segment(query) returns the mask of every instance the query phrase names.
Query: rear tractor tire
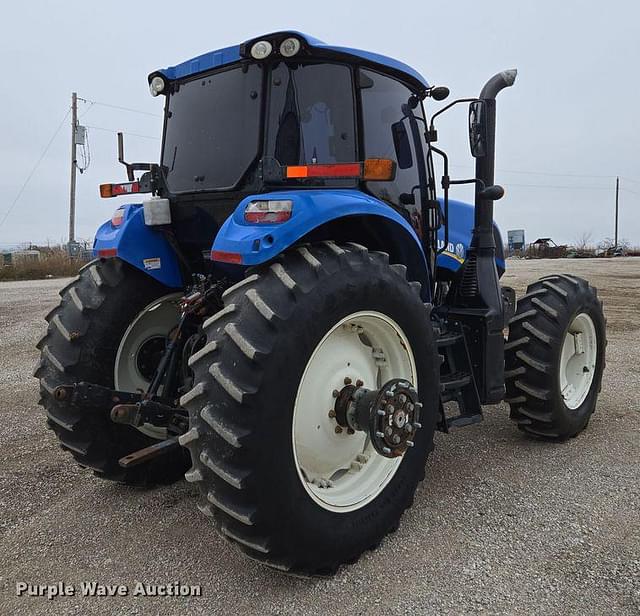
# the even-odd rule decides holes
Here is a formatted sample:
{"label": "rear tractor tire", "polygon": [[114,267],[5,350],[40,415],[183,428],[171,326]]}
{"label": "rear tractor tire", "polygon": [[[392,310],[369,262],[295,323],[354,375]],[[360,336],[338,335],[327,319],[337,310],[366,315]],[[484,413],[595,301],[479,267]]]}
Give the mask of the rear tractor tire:
{"label": "rear tractor tire", "polygon": [[[34,374],[39,379],[41,396],[40,403],[46,411],[48,427],[54,431],[63,449],[69,451],[81,466],[92,469],[97,477],[135,485],[149,485],[169,483],[178,479],[188,466],[188,454],[181,448],[143,464],[124,469],[117,462],[123,456],[153,444],[164,436],[153,426],[134,427],[111,422],[108,408],[102,412],[63,405],[54,399],[53,392],[57,387],[83,381],[134,393],[137,387],[144,388],[146,383],[143,374],[153,373],[154,361],[163,348],[163,338],[173,325],[169,301],[173,296],[172,291],[119,259],[94,260],[79,271],[78,277],[60,291],[62,302],[47,315],[48,327],[46,334],[37,345],[42,355]],[[144,309],[155,306],[152,328],[146,327],[140,316],[150,313]],[[136,338],[143,347],[137,351],[130,346],[123,347],[122,341]]]}
{"label": "rear tractor tire", "polygon": [[595,409],[605,364],[606,324],[601,303],[595,289],[583,279],[572,275],[558,274],[545,277],[528,286],[526,294],[518,300],[516,313],[509,323],[509,337],[505,349],[505,371],[507,398],[511,411],[510,418],[518,424],[519,429],[531,435],[552,440],[565,440],[579,434],[587,425]]}
{"label": "rear tractor tire", "polygon": [[[363,551],[374,548],[397,526],[404,510],[411,506],[418,483],[424,478],[426,457],[432,449],[438,398],[438,362],[430,319],[430,307],[421,301],[418,283],[408,283],[404,266],[388,264],[388,254],[370,252],[355,244],[338,245],[328,242],[294,249],[225,292],[223,309],[204,323],[208,343],[191,357],[195,387],[180,400],[190,414],[190,430],[179,439],[190,451],[194,466],[185,477],[199,486],[202,512],[211,517],[219,533],[251,557],[271,566],[298,575],[330,575],[342,564],[355,561]],[[404,425],[413,440],[401,457],[387,457],[375,452],[368,433],[340,427],[332,408],[350,383],[391,395],[391,391],[381,386],[396,378],[414,383],[424,406],[417,426]]]}

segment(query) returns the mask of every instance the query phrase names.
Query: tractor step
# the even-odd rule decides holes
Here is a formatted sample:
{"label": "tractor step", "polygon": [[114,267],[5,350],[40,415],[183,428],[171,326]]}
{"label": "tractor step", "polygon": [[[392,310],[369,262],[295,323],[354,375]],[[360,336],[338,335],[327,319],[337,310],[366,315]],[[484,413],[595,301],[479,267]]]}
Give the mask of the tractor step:
{"label": "tractor step", "polygon": [[470,373],[456,372],[458,373],[448,374],[442,377],[440,383],[441,391],[444,395],[447,392],[454,392],[467,386],[472,383],[472,377]]}
{"label": "tractor step", "polygon": [[[461,427],[477,423],[482,420],[482,410],[464,333],[462,327],[458,324],[457,329],[442,332],[438,337],[437,341],[438,347],[444,357],[443,363],[441,367],[440,382],[441,417],[438,428],[447,433],[450,428]],[[447,410],[451,410],[450,406],[445,408],[446,403],[453,403],[457,405],[457,415],[447,417]]]}
{"label": "tractor step", "polygon": [[460,333],[452,332],[448,332],[438,337],[437,342],[438,348],[441,349],[458,344],[464,341],[464,336]]}
{"label": "tractor step", "polygon": [[479,423],[483,420],[483,415],[480,413],[476,414],[470,415],[461,415],[453,417],[447,418],[446,417],[447,429],[463,427]]}

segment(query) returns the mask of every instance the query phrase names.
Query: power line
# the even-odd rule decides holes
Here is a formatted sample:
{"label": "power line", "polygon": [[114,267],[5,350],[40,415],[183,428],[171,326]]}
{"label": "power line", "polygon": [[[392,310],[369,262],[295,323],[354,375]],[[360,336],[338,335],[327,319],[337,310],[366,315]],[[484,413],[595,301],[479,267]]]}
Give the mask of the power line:
{"label": "power line", "polygon": [[[561,173],[540,171],[517,170],[500,168],[501,169],[496,169],[497,172],[530,175],[539,175],[555,177],[568,177],[583,178],[606,179],[613,179],[617,176],[613,175],[579,174],[577,173]],[[470,169],[473,167],[469,165],[464,165],[450,164],[449,167],[458,168]],[[619,176],[620,177],[629,181],[640,184],[640,180]]]}
{"label": "power line", "polygon": [[159,137],[127,132],[121,131],[116,130],[103,127],[88,125],[84,125],[88,128],[101,131],[115,133],[121,132],[126,135],[136,137],[155,140],[160,140]]}
{"label": "power line", "polygon": [[639,195],[640,197],[640,192],[639,192],[632,190],[629,189],[622,186],[620,186],[620,190],[628,192],[635,195]]}
{"label": "power line", "polygon": [[592,190],[611,190],[611,187],[595,186],[564,185],[535,184],[521,184],[517,183],[505,182],[504,186],[525,187],[540,188],[563,189]]}
{"label": "power line", "polygon": [[65,115],[42,152],[40,156],[23,184],[14,200],[0,222],[0,227],[2,226],[17,203],[40,164],[46,155],[53,142],[62,128],[72,108],[68,108]]}
{"label": "power line", "polygon": [[143,115],[160,118],[164,116],[158,114],[140,110],[122,106],[105,103],[88,99],[80,98],[79,99],[86,103],[90,103],[93,105],[98,105],[109,108],[136,113]]}
{"label": "power line", "polygon": [[94,107],[95,103],[90,101],[84,101],[84,99],[80,99],[84,102],[89,102],[90,104],[88,108],[81,114],[79,115],[79,119],[81,119],[87,115],[91,110]]}

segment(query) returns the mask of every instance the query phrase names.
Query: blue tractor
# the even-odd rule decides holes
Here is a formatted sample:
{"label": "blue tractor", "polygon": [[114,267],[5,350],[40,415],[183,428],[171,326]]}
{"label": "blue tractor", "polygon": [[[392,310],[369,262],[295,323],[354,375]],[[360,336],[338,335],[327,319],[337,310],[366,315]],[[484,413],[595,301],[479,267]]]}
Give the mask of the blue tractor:
{"label": "blue tractor", "polygon": [[[537,438],[564,441],[583,430],[595,408],[604,366],[605,320],[595,289],[577,276],[558,274],[534,282],[516,303],[514,291],[499,284],[505,265],[501,237],[493,221],[493,204],[504,192],[493,180],[496,94],[514,83],[516,70],[500,72],[488,81],[477,98],[458,99],[427,118],[425,102],[447,98],[448,88],[432,86],[410,66],[378,54],[327,44],[295,31],[272,33],[149,74],[150,93],[166,100],[160,163],[125,163],[121,135],[118,158],[127,167],[128,183],[101,185],[102,197],[147,193],[144,201],[120,206],[96,234],[93,260],[61,291],[62,301],[50,314],[36,373],[49,426],[75,459],[100,477],[130,484],[168,483],[183,475],[200,489],[200,509],[225,538],[262,563],[300,575],[330,574],[374,546],[397,527],[422,478],[435,433],[481,421],[483,405],[507,401],[517,428]],[[477,171],[472,179],[451,179],[447,154],[437,147],[436,117],[450,106],[469,102],[469,137]],[[448,199],[451,185],[473,183],[475,205]],[[436,179],[435,157],[442,160],[443,177]]]}

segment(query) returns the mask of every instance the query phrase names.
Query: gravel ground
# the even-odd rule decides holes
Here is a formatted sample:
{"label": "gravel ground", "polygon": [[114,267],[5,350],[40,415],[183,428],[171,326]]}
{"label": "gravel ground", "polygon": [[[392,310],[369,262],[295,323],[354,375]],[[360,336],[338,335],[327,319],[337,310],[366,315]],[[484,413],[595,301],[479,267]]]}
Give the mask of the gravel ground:
{"label": "gravel ground", "polygon": [[[590,279],[604,300],[609,329],[608,363],[598,408],[586,432],[566,444],[539,443],[524,436],[510,424],[505,406],[488,407],[484,423],[437,437],[436,450],[427,465],[427,479],[417,492],[415,506],[405,514],[400,529],[377,549],[329,580],[304,580],[287,577],[244,558],[209,530],[206,519],[196,510],[194,489],[184,482],[167,488],[142,491],[102,482],[75,466],[46,428],[31,370],[38,356],[34,344],[44,330],[42,316],[57,303],[62,280],[0,283],[0,409],[5,427],[0,434],[0,614],[62,613],[67,614],[122,613],[130,614],[219,613],[304,614],[488,613],[639,614],[640,608],[640,368],[637,349],[640,342],[640,259],[623,258],[612,260],[511,261],[504,281],[522,292],[526,282],[553,271],[572,272]],[[202,586],[202,597],[62,597],[50,601],[42,597],[16,597],[16,581],[51,585],[60,581],[78,586],[84,581],[125,584],[176,582]]]}

